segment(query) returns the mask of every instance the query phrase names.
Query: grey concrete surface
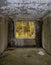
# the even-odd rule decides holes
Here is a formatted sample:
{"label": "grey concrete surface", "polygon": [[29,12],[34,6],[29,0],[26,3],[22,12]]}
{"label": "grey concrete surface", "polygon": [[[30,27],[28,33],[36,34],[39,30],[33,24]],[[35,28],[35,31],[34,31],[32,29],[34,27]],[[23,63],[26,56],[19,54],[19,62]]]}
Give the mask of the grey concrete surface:
{"label": "grey concrete surface", "polygon": [[43,24],[42,35],[42,44],[44,49],[50,54],[51,54],[51,13],[47,15],[46,15],[43,20]]}
{"label": "grey concrete surface", "polygon": [[10,50],[8,50],[4,53],[2,58],[0,58],[0,65],[51,65],[51,56],[46,53],[45,50],[44,50],[41,48],[13,48],[15,49],[10,48]]}
{"label": "grey concrete surface", "polygon": [[3,16],[1,16],[0,21],[0,54],[3,53],[3,52],[7,47],[8,35],[8,23],[5,17]]}

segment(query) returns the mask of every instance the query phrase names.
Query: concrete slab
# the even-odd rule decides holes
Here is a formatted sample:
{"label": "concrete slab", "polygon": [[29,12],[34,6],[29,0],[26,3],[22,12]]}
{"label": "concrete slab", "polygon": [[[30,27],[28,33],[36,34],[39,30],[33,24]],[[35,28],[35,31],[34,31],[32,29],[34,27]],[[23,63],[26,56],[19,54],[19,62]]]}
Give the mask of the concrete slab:
{"label": "concrete slab", "polygon": [[[3,54],[5,55],[1,58],[0,59],[0,65],[51,65],[51,56],[46,53],[45,50],[44,50],[41,48],[16,48],[12,50],[8,50]],[[44,55],[37,54],[40,52],[40,51],[44,53]]]}

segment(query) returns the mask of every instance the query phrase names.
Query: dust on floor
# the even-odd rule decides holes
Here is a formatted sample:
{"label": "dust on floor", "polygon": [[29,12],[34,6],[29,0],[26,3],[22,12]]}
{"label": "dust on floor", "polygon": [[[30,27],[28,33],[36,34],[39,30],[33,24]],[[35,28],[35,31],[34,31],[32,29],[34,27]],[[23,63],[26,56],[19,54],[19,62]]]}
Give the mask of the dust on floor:
{"label": "dust on floor", "polygon": [[10,50],[5,51],[3,57],[0,58],[0,65],[51,65],[51,56],[46,53],[44,49],[40,48],[14,48],[16,49]]}

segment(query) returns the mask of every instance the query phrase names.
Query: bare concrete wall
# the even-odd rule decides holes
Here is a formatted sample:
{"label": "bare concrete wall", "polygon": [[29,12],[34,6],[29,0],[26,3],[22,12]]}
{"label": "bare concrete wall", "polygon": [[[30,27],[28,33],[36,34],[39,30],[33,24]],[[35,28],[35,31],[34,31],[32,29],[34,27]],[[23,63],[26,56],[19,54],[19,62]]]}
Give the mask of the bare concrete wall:
{"label": "bare concrete wall", "polygon": [[43,26],[42,37],[42,41],[43,47],[50,55],[51,53],[51,16],[49,15],[43,19]]}
{"label": "bare concrete wall", "polygon": [[8,36],[8,23],[6,19],[6,17],[2,16],[0,16],[0,54],[7,48],[7,44]]}

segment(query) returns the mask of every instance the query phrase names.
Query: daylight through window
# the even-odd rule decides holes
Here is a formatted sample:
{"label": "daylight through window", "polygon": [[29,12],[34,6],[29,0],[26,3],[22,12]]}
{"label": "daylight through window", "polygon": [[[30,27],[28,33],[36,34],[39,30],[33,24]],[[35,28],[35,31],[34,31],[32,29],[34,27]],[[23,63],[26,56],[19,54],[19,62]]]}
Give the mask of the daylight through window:
{"label": "daylight through window", "polygon": [[16,22],[16,33],[15,37],[18,38],[35,38],[35,27],[34,22]]}

